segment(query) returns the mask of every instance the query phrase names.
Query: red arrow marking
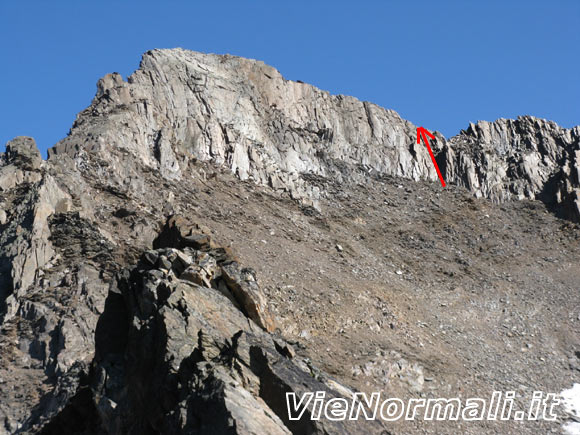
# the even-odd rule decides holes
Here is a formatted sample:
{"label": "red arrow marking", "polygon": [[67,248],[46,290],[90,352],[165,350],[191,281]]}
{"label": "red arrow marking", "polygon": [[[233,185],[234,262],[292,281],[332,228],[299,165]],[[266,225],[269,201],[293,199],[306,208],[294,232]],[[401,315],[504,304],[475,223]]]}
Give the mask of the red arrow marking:
{"label": "red arrow marking", "polygon": [[429,143],[427,136],[429,136],[432,140],[436,138],[426,129],[422,127],[417,127],[417,144],[420,144],[422,137],[426,145],[439,178],[443,187],[447,186],[440,171]]}

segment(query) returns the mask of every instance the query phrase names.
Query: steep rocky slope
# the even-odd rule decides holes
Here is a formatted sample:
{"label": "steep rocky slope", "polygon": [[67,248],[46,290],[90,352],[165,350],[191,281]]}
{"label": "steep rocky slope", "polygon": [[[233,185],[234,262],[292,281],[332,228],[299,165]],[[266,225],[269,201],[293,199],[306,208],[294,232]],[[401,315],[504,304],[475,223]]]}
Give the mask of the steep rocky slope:
{"label": "steep rocky slope", "polygon": [[[516,389],[521,396],[535,389],[557,392],[579,381],[580,253],[578,249],[578,206],[580,131],[530,117],[475,124],[448,141],[437,133],[433,146],[449,187],[442,190],[424,145],[415,144],[415,126],[391,111],[349,97],[332,96],[309,85],[284,80],[276,70],[257,61],[176,50],[155,50],[144,54],[140,68],[125,81],[116,73],[100,79],[92,106],[80,113],[68,136],[52,149],[44,162],[30,137],[10,141],[0,167],[0,295],[2,326],[0,361],[0,412],[5,432],[92,433],[199,431],[255,433],[363,433],[458,432],[457,423],[400,422],[386,427],[380,422],[290,422],[285,415],[284,392],[322,390],[335,397],[349,397],[353,391],[385,391],[395,397],[481,396],[495,389]],[[510,422],[460,427],[461,432],[534,433],[555,428],[546,421],[526,425]]]}

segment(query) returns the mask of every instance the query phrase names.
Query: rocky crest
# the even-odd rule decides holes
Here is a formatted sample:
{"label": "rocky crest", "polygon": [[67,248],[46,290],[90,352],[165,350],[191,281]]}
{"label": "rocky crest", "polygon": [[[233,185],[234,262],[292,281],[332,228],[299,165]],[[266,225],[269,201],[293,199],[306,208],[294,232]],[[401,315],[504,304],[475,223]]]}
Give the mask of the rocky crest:
{"label": "rocky crest", "polygon": [[[120,149],[133,154],[146,165],[158,169],[165,178],[179,179],[183,170],[193,158],[226,166],[242,180],[251,179],[315,204],[323,192],[303,178],[307,175],[330,177],[340,182],[361,181],[371,172],[413,179],[438,180],[425,146],[416,144],[416,126],[400,118],[396,112],[343,95],[334,96],[307,84],[285,80],[277,70],[260,62],[236,57],[210,55],[177,49],[173,50],[155,50],[145,53],[139,69],[125,82],[119,74],[108,75],[99,81],[97,94],[91,106],[79,115],[69,135],[49,152],[49,158],[64,153],[75,156],[82,150],[105,154],[112,149]],[[578,199],[580,160],[580,127],[564,129],[551,122],[531,117],[522,117],[515,121],[502,119],[494,122],[479,122],[448,141],[438,133],[433,145],[436,156],[447,180],[465,186],[477,196],[503,201],[513,198],[536,198],[562,208],[564,215],[580,220],[580,203]]]}
{"label": "rocky crest", "polygon": [[[305,84],[285,80],[276,70],[260,62],[228,56],[207,55],[178,49],[147,51],[138,70],[125,81],[116,73],[100,79],[93,104],[79,114],[68,136],[49,151],[49,160],[42,161],[33,139],[21,137],[9,142],[0,162],[0,421],[6,433],[169,433],[180,432],[261,433],[378,433],[385,429],[377,422],[353,425],[323,421],[288,422],[283,393],[323,390],[333,397],[349,397],[353,392],[344,373],[329,371],[330,348],[346,350],[333,341],[336,334],[350,338],[345,331],[372,318],[371,332],[380,335],[389,330],[407,339],[418,331],[399,327],[406,320],[381,299],[377,309],[358,287],[359,280],[372,288],[378,276],[390,285],[405,272],[384,278],[382,270],[416,246],[442,251],[428,233],[399,226],[400,247],[375,252],[360,243],[373,243],[362,234],[376,224],[375,239],[399,212],[418,221],[427,208],[438,219],[441,214],[440,194],[469,214],[473,208],[492,215],[502,213],[487,202],[464,199],[465,193],[503,203],[515,199],[537,199],[569,221],[580,221],[580,131],[530,117],[475,124],[449,140],[437,133],[432,147],[450,188],[440,192],[436,174],[424,144],[416,145],[416,127],[393,112],[351,97],[334,96]],[[488,271],[501,265],[486,264],[481,275],[468,275],[474,256],[488,251],[506,263],[517,256],[502,242],[513,234],[501,228],[497,241],[457,237],[461,219],[456,217],[434,229],[462,270],[449,271],[448,260],[436,265],[441,275],[416,285],[463,292],[455,284],[465,273],[465,285],[510,288],[511,281],[489,284]],[[352,355],[353,376],[368,376],[371,387],[408,388],[416,395],[424,390],[423,367],[431,358],[393,344],[393,349],[376,351],[371,362],[363,364],[356,359],[369,348]],[[358,285],[341,281],[325,295],[295,290],[303,282],[316,285],[286,268],[300,257],[296,245],[312,243],[310,254],[327,260],[312,280],[352,271]],[[325,312],[317,318],[305,303],[327,297],[330,308],[341,291],[355,294],[343,310],[364,302],[365,320],[346,322],[337,332],[327,332]],[[295,311],[308,310],[302,321],[318,325],[323,341],[313,347],[330,375],[299,353],[311,336],[274,303],[275,285],[284,277],[293,281],[275,288]],[[577,252],[556,244],[577,237],[577,227],[553,231],[553,236],[542,233],[545,243],[575,261]],[[409,200],[410,191],[431,199],[412,206],[398,203],[390,188]],[[574,298],[567,282],[577,282],[573,267],[555,290]],[[265,287],[254,268],[281,256],[276,269],[263,267]],[[251,254],[252,268],[232,254],[238,249]],[[381,213],[369,221],[361,213],[368,203]],[[571,349],[557,349],[553,355],[570,355],[572,368],[576,363]],[[529,226],[529,216],[516,207],[512,213]],[[282,232],[292,244],[269,243]],[[250,229],[256,227],[269,230],[257,239]],[[403,191],[402,178],[418,181]],[[565,227],[561,221],[549,221],[550,228]],[[320,252],[332,240],[331,254]],[[215,242],[226,235],[231,245]],[[545,282],[561,282],[556,274]],[[336,230],[346,224],[352,233]],[[350,245],[335,240],[351,238]]]}
{"label": "rocky crest", "polygon": [[478,197],[486,197],[501,202],[513,199],[539,199],[568,219],[580,221],[580,127],[565,129],[552,122],[530,117],[520,117],[516,120],[501,119],[494,122],[479,121],[451,139],[445,147],[445,157],[440,159],[443,167],[443,171],[448,181],[464,186]]}

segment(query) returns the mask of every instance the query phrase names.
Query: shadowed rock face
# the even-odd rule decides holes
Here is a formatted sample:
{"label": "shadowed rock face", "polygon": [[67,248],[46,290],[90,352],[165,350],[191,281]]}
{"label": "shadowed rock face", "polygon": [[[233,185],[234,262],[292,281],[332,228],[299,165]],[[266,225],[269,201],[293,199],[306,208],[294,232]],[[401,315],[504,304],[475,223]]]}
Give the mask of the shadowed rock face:
{"label": "shadowed rock face", "polygon": [[39,168],[42,160],[40,153],[33,138],[27,137],[18,137],[6,143],[6,153],[5,157],[7,162],[29,170],[34,170]]}
{"label": "shadowed rock face", "polygon": [[264,433],[281,434],[300,429],[300,433],[344,433],[380,431],[380,424],[345,424],[328,422],[296,423],[289,421],[285,399],[285,392],[326,391],[329,397],[342,397],[340,393],[326,385],[323,377],[313,378],[308,367],[292,359],[291,346],[282,339],[267,333],[246,317],[244,303],[250,299],[255,306],[257,297],[263,297],[257,287],[239,303],[232,290],[241,284],[231,284],[231,273],[223,285],[220,280],[236,261],[219,258],[219,251],[209,252],[221,269],[212,278],[212,287],[200,286],[184,271],[199,264],[201,250],[165,248],[146,252],[136,267],[121,274],[115,288],[110,293],[96,332],[96,356],[90,381],[95,407],[99,416],[98,426],[86,427],[97,432],[116,433]]}
{"label": "shadowed rock face", "polygon": [[[539,221],[545,250],[563,253],[561,269],[537,280],[554,291],[553,300],[577,302],[567,283],[576,281],[577,252],[564,243],[576,237],[577,226],[542,215],[537,204],[515,207],[510,200],[540,200],[560,217],[579,222],[580,129],[563,129],[554,123],[530,117],[473,124],[449,141],[437,133],[432,146],[449,187],[442,192],[425,144],[416,145],[416,127],[390,110],[350,97],[330,95],[309,85],[285,80],[276,70],[258,61],[177,50],[153,50],[144,55],[139,69],[125,81],[116,73],[100,79],[93,104],[79,114],[68,136],[49,151],[49,159],[43,162],[32,138],[19,137],[8,143],[0,165],[0,432],[91,433],[265,433],[380,433],[384,428],[378,423],[341,424],[328,421],[288,421],[284,393],[323,390],[331,397],[349,397],[354,389],[346,385],[362,374],[370,379],[357,387],[379,389],[409,385],[412,393],[424,392],[423,367],[432,360],[429,353],[381,348],[352,351],[366,336],[353,327],[380,316],[370,329],[383,335],[394,334],[393,342],[404,342],[424,329],[420,324],[398,329],[410,311],[398,321],[384,320],[410,307],[381,305],[378,315],[363,288],[377,284],[364,278],[379,276],[388,287],[406,274],[381,275],[402,251],[426,256],[435,251],[433,269],[447,274],[425,277],[418,287],[469,298],[456,283],[462,276],[475,287],[470,261],[488,251],[501,260],[480,266],[484,277],[505,274],[500,268],[520,255],[505,243],[515,232],[506,226],[510,211],[527,232],[538,231],[531,223]],[[367,248],[395,232],[390,221],[401,215],[418,220],[427,208],[436,220],[435,232],[398,228],[402,249],[388,238],[376,253]],[[333,362],[353,366],[352,375],[329,376],[299,352],[309,349],[299,341],[313,338],[302,324],[319,324],[312,357],[332,368],[333,351],[344,350]],[[326,326],[328,314],[345,288],[357,294],[342,310],[363,309],[366,319],[354,322],[349,317],[335,330]],[[472,212],[484,210],[495,226],[475,240],[459,235],[463,224],[471,235],[483,217]],[[279,319],[280,301],[271,301],[281,291],[290,311],[304,315],[291,325]],[[312,290],[322,278],[329,301],[326,307]],[[494,287],[486,281],[477,284],[507,292],[515,285],[510,279]],[[444,249],[466,270],[451,272]],[[347,271],[356,275],[356,280],[329,284]],[[577,343],[577,334],[566,332],[560,342]],[[354,328],[348,345],[338,344],[348,328]],[[495,302],[490,300],[478,313],[484,318]],[[231,253],[241,251],[248,255],[252,266]],[[355,358],[373,353],[373,361],[363,364]],[[302,270],[287,270],[296,260],[306,264]],[[325,266],[316,266],[316,278],[309,273],[321,257]],[[540,297],[537,310],[550,318]],[[259,238],[250,230],[256,226],[266,231]],[[553,349],[559,359],[573,351]],[[309,254],[300,253],[300,245],[310,245]],[[553,375],[564,377],[560,362]],[[466,199],[464,189],[481,200]],[[285,243],[271,242],[282,233]]]}
{"label": "shadowed rock face", "polygon": [[520,117],[516,120],[501,119],[494,122],[480,121],[451,139],[446,146],[444,156],[440,157],[446,178],[451,182],[464,186],[478,197],[487,197],[499,202],[525,198],[541,200],[562,216],[575,221],[580,221],[580,186],[579,182],[580,160],[580,128],[568,129],[561,128],[555,123],[531,117]]}

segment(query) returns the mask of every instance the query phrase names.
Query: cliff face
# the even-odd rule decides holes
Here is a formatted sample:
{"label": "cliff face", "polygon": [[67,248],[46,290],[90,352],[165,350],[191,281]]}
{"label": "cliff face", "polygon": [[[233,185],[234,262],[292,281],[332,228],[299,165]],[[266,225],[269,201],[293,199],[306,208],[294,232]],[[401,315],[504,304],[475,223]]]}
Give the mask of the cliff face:
{"label": "cliff face", "polygon": [[[400,118],[396,112],[346,96],[333,96],[310,85],[285,80],[278,71],[258,61],[228,56],[207,55],[183,50],[153,50],[144,55],[139,69],[124,82],[118,74],[108,75],[99,81],[97,95],[91,106],[80,114],[69,136],[50,151],[49,158],[64,153],[74,156],[79,149],[100,153],[105,157],[110,150],[124,150],[134,155],[147,166],[158,169],[167,179],[178,179],[191,158],[226,166],[242,180],[251,179],[258,183],[289,192],[295,197],[315,203],[321,196],[319,189],[304,180],[304,174],[330,177],[340,182],[361,181],[371,172],[412,179],[438,180],[425,146],[416,144],[416,126]],[[564,129],[551,122],[531,117],[521,117],[516,120],[501,120],[473,125],[448,141],[438,133],[433,148],[449,182],[465,186],[477,196],[502,201],[514,198],[538,198],[561,209],[561,214],[579,220],[578,181],[580,142],[580,128]]]}
{"label": "cliff face", "polygon": [[[449,141],[437,133],[432,146],[449,187],[442,190],[424,143],[416,145],[416,127],[390,110],[349,97],[330,95],[309,85],[285,80],[276,70],[258,61],[177,50],[153,50],[144,55],[139,69],[125,81],[116,73],[100,79],[93,104],[79,114],[68,136],[49,151],[49,159],[43,162],[32,138],[15,138],[0,159],[0,417],[6,432],[87,433],[210,431],[249,433],[325,433],[380,432],[384,427],[370,423],[289,422],[285,413],[284,393],[323,390],[331,397],[351,397],[353,388],[389,388],[401,394],[424,392],[424,369],[447,386],[486,373],[486,388],[510,382],[502,373],[522,373],[540,357],[531,351],[505,363],[504,371],[496,371],[497,359],[484,359],[477,336],[494,338],[497,326],[478,325],[477,335],[457,337],[451,349],[447,336],[426,333],[399,294],[414,294],[415,310],[468,324],[497,305],[500,292],[524,291],[535,301],[548,289],[560,308],[531,313],[526,306],[516,307],[523,328],[541,337],[536,318],[548,322],[572,316],[559,311],[578,302],[571,283],[578,282],[577,226],[546,214],[533,199],[571,221],[579,221],[580,131],[530,117],[473,124]],[[536,378],[553,389],[569,378],[566,364],[575,365],[573,345],[552,345],[553,358],[560,364],[551,376]],[[452,292],[459,298],[484,297],[471,303],[473,312],[441,313],[439,298]],[[537,241],[526,238],[537,233],[543,238],[545,253],[517,261],[524,246],[530,252]],[[541,343],[577,343],[578,335],[550,331]],[[498,358],[507,350],[491,340],[486,351]],[[536,281],[535,261],[553,261]],[[462,364],[440,365],[448,356],[451,351]],[[400,344],[421,336],[421,348]],[[462,372],[476,358],[485,367]],[[422,276],[427,264],[434,276]]]}
{"label": "cliff face", "polygon": [[364,169],[415,179],[424,178],[437,179],[425,147],[414,145],[415,126],[403,120],[394,112],[344,96],[333,96],[310,85],[285,80],[278,71],[260,62],[235,57],[208,55],[181,50],[155,50],[145,54],[139,69],[124,82],[118,74],[108,75],[99,82],[97,95],[91,106],[79,115],[69,136],[50,152],[49,158],[62,153],[73,155],[80,148],[106,154],[108,149],[122,149],[134,154],[146,165],[159,169],[165,178],[178,179],[191,158],[226,166],[243,180],[252,179],[261,184],[288,191],[298,198],[317,200],[321,192],[303,180],[303,173],[348,179],[353,174],[340,172],[341,164],[361,165]]}
{"label": "cliff face", "polygon": [[580,159],[580,127],[565,129],[552,122],[530,117],[520,117],[516,120],[501,119],[494,122],[480,122],[472,124],[458,135],[452,138],[446,146],[445,156],[442,161],[447,179],[451,182],[464,186],[478,197],[486,197],[501,202],[512,199],[539,199],[547,204],[563,216],[576,221],[580,220],[580,186],[579,181]]}

